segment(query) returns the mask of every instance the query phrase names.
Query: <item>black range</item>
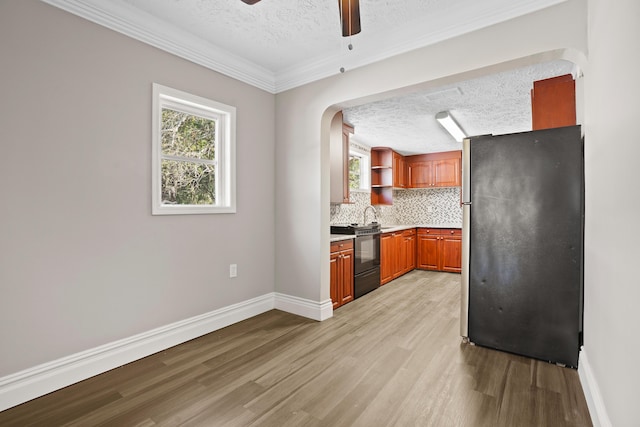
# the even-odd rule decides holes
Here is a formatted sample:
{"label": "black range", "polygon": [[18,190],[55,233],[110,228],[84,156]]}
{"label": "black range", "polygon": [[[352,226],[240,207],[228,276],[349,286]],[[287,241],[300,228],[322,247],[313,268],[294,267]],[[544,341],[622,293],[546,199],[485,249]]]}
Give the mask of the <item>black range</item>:
{"label": "black range", "polygon": [[331,225],[331,234],[355,235],[354,268],[354,298],[358,298],[380,286],[380,224],[376,223],[364,224],[341,224]]}

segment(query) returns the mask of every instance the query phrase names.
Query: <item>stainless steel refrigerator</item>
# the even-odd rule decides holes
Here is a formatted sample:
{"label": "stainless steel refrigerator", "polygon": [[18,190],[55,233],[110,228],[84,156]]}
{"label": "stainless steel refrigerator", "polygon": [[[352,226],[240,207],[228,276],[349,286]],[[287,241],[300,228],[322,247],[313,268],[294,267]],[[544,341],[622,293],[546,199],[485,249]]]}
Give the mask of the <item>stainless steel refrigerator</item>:
{"label": "stainless steel refrigerator", "polygon": [[496,136],[480,136],[467,139],[463,144],[463,229],[461,335],[475,344],[577,368],[579,351],[582,344],[584,183],[583,176],[583,142],[580,126],[559,128]]}

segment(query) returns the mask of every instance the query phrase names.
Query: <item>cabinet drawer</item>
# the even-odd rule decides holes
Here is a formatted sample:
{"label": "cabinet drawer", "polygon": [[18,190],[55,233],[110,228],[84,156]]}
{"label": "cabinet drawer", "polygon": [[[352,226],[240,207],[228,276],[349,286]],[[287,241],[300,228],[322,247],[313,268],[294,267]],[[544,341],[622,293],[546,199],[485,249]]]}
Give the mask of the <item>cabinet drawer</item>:
{"label": "cabinet drawer", "polygon": [[441,229],[435,228],[419,228],[418,231],[418,235],[440,235],[441,233]]}
{"label": "cabinet drawer", "polygon": [[330,246],[330,250],[333,254],[333,252],[338,252],[344,250],[353,249],[354,245],[353,239],[348,239],[350,240],[345,240],[341,241],[331,242]]}
{"label": "cabinet drawer", "polygon": [[446,236],[444,235],[453,236],[462,236],[462,229],[455,229],[433,228],[418,228],[418,235],[431,235]]}
{"label": "cabinet drawer", "polygon": [[410,229],[408,230],[404,230],[402,234],[403,234],[404,237],[408,237],[413,236],[416,234],[416,229]]}

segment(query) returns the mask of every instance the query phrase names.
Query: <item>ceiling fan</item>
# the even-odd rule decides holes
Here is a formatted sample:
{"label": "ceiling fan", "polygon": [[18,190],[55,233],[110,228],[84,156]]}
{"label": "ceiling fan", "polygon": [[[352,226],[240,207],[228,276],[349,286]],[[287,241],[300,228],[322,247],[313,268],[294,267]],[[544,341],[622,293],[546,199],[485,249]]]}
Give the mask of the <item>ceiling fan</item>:
{"label": "ceiling fan", "polygon": [[[359,6],[359,0],[338,0],[338,5],[340,10],[340,14],[342,25],[342,37],[348,37],[361,32]],[[261,0],[240,0],[249,5],[253,5]]]}

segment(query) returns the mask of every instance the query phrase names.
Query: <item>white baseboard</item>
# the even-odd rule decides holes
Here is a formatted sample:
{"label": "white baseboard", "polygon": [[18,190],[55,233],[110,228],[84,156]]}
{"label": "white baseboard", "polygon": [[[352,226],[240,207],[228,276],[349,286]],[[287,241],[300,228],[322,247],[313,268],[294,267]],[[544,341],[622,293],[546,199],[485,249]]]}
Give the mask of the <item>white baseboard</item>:
{"label": "white baseboard", "polygon": [[115,368],[214,331],[276,308],[283,311],[320,321],[331,317],[333,312],[331,301],[317,302],[278,293],[271,293],[158,328],[124,339],[43,364],[0,378],[0,412],[7,409],[59,389]]}
{"label": "white baseboard", "polygon": [[580,357],[578,372],[589,410],[594,427],[612,427],[612,424],[608,416],[604,402],[601,395],[600,390],[588,360],[588,357],[583,346]]}
{"label": "white baseboard", "polygon": [[331,299],[319,302],[279,293],[275,293],[275,308],[284,311],[319,321],[325,320],[333,316],[333,309]]}

